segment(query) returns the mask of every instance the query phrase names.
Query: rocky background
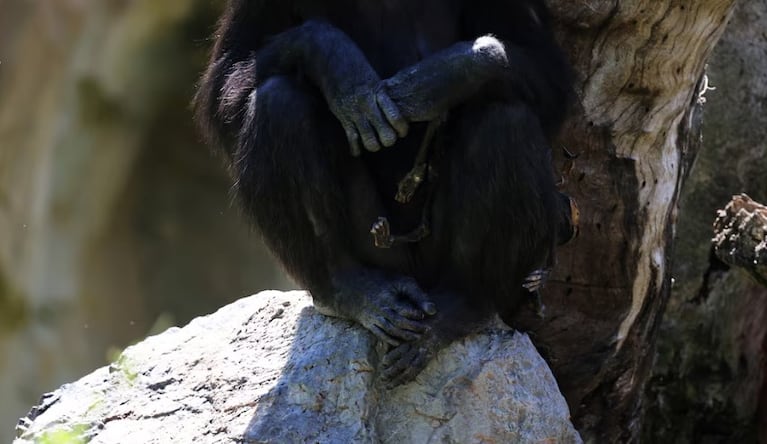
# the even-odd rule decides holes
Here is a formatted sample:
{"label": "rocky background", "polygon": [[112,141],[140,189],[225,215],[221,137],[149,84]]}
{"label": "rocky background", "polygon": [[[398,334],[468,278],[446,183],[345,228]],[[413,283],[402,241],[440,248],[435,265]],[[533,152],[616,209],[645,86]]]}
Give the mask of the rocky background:
{"label": "rocky background", "polygon": [[[181,323],[261,288],[288,288],[291,284],[283,277],[231,205],[223,164],[200,145],[191,124],[189,105],[196,77],[203,67],[219,3],[205,0],[63,0],[55,2],[2,0],[0,18],[0,400],[0,442],[10,441],[14,424],[42,394],[113,360],[116,351],[156,330]],[[674,291],[663,326],[653,379],[647,389],[647,442],[700,442],[705,439],[752,443],[759,432],[757,424],[767,422],[767,391],[764,386],[767,321],[767,291],[742,272],[725,266],[710,256],[711,223],[733,194],[745,192],[759,202],[767,202],[767,0],[742,1],[731,26],[710,63],[709,76],[714,89],[706,95],[705,146],[688,183],[678,223]]]}

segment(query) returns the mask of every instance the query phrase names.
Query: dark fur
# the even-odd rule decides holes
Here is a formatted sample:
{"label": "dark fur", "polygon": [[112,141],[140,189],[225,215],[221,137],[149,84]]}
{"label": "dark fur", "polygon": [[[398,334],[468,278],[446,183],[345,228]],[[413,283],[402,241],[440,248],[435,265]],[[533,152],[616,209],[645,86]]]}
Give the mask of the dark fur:
{"label": "dark fur", "polygon": [[[225,148],[242,203],[271,249],[291,275],[310,290],[316,302],[329,307],[354,303],[355,292],[343,287],[344,276],[355,275],[355,291],[376,288],[402,276],[412,277],[436,304],[439,313],[425,320],[434,339],[426,345],[435,349],[468,332],[496,312],[507,320],[527,294],[521,284],[529,272],[548,264],[564,208],[554,184],[548,139],[560,126],[571,91],[570,69],[549,33],[547,8],[539,0],[395,0],[389,1],[335,0],[231,0],[220,23],[212,57],[196,98],[197,120],[211,142]],[[424,133],[423,124],[412,124],[410,134],[392,147],[356,158],[350,156],[346,136],[315,84],[308,80],[303,67],[270,50],[283,33],[310,19],[322,19],[341,29],[358,45],[382,80],[456,42],[493,34],[505,44],[509,62],[503,78],[489,84],[452,110],[436,141],[442,153],[435,195],[430,201],[422,190],[411,204],[401,205],[393,201],[397,183],[409,170]],[[379,216],[388,216],[395,232],[406,232],[418,225],[425,204],[432,205],[432,234],[419,243],[380,249],[374,247],[368,230]]]}

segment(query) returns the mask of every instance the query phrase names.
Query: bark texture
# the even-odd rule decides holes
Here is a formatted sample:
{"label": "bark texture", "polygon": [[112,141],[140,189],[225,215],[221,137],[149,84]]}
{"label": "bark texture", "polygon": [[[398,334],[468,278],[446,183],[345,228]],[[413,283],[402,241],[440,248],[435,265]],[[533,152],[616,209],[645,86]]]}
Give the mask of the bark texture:
{"label": "bark texture", "polygon": [[719,209],[723,208],[733,194],[745,192],[759,202],[767,202],[767,142],[767,0],[740,1],[728,28],[710,61],[708,72],[711,86],[716,88],[707,94],[704,134],[705,144],[683,193],[674,260],[674,285],[667,312],[662,324],[652,379],[648,385],[644,433],[647,442],[717,442],[736,443],[767,442],[767,392],[764,387],[767,367],[767,289],[740,267],[730,267],[712,252],[712,225]]}
{"label": "bark texture", "polygon": [[526,325],[557,376],[584,439],[600,442],[631,442],[637,439],[640,428],[641,393],[650,371],[659,321],[670,293],[670,257],[680,191],[699,143],[699,106],[704,67],[732,12],[734,0],[688,1],[669,0],[575,1],[555,0],[550,3],[560,24],[560,36],[580,75],[580,103],[561,141],[580,158],[564,173],[566,191],[577,197],[582,213],[581,237],[561,251],[555,277],[544,297],[548,309],[546,321],[537,322],[521,314],[519,323]]}

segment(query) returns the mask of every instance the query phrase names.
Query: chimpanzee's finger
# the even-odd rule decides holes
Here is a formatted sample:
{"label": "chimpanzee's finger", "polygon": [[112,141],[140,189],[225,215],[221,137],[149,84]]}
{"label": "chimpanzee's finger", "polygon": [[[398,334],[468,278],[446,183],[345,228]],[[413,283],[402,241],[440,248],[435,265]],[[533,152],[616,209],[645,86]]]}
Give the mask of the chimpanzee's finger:
{"label": "chimpanzee's finger", "polygon": [[436,305],[431,301],[425,292],[413,281],[407,281],[398,289],[406,296],[418,307],[425,313],[428,315],[435,315],[437,311]]}
{"label": "chimpanzee's finger", "polygon": [[377,338],[383,342],[395,347],[399,346],[401,343],[401,341],[389,335],[380,327],[374,324],[370,329],[370,330]]}
{"label": "chimpanzee's finger", "polygon": [[376,152],[380,151],[381,147],[379,143],[378,139],[371,125],[366,119],[362,119],[362,120],[358,122],[356,126],[362,141],[363,145],[365,149],[371,152]]}
{"label": "chimpanzee's finger", "polygon": [[398,107],[385,91],[382,87],[376,92],[376,100],[378,105],[383,112],[392,128],[396,131],[398,136],[402,138],[407,136],[409,129],[409,124],[408,122],[401,113]]}
{"label": "chimpanzee's finger", "polygon": [[395,348],[385,355],[383,362],[384,369],[381,374],[381,379],[386,383],[386,387],[391,389],[414,378],[422,368],[416,368],[412,365],[419,360],[419,353],[416,347],[409,344],[404,344]]}
{"label": "chimpanzee's finger", "polygon": [[[387,314],[389,318],[390,322],[400,329],[404,329],[416,333],[421,334],[425,333],[429,330],[429,326],[422,322],[419,322],[419,320],[415,320],[402,316],[395,312],[390,310]],[[421,314],[422,318],[424,316],[422,312]],[[419,312],[421,310],[415,310]]]}
{"label": "chimpanzee's finger", "polygon": [[383,370],[381,374],[381,380],[388,381],[393,378],[397,378],[406,368],[409,362],[413,360],[415,356],[415,347],[411,344],[403,344],[386,353],[382,361]]}
{"label": "chimpanzee's finger", "polygon": [[395,339],[404,341],[409,342],[419,339],[421,335],[412,331],[406,329],[402,327],[400,327],[398,322],[394,322],[386,319],[382,319],[379,323],[381,328],[386,334]]}
{"label": "chimpanzee's finger", "polygon": [[403,304],[397,304],[394,309],[399,315],[404,317],[408,319],[419,321],[425,319],[425,313],[421,309],[417,308],[413,308],[412,306]]}
{"label": "chimpanzee's finger", "polygon": [[343,125],[350,147],[350,152],[353,157],[359,157],[361,153],[360,144],[360,137],[353,125]]}
{"label": "chimpanzee's finger", "polygon": [[405,344],[394,348],[385,354],[382,360],[382,364],[385,368],[389,367],[399,360],[404,354],[412,348],[412,345],[408,344]]}
{"label": "chimpanzee's finger", "polygon": [[394,145],[398,139],[397,135],[379,108],[374,98],[371,98],[371,102],[368,110],[370,122],[377,133],[380,143],[385,147],[390,147]]}
{"label": "chimpanzee's finger", "polygon": [[397,367],[402,370],[398,374],[386,377],[386,385],[387,389],[392,389],[415,379],[418,374],[425,366],[426,355],[422,353],[414,353],[407,355],[411,359],[403,360]]}

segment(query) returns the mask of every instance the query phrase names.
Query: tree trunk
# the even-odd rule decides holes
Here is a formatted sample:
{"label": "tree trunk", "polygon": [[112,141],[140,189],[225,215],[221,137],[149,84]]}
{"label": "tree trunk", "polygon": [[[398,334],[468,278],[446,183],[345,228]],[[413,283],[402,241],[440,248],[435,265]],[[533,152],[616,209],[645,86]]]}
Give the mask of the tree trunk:
{"label": "tree trunk", "polygon": [[577,2],[558,0],[549,2],[556,18],[561,39],[579,73],[579,103],[561,138],[563,146],[580,157],[573,166],[564,169],[565,191],[576,198],[581,209],[581,238],[561,250],[556,273],[544,296],[547,307],[546,320],[540,321],[526,313],[519,316],[520,324],[531,331],[537,346],[548,360],[571,407],[573,417],[587,442],[632,442],[638,439],[642,390],[650,372],[658,325],[670,292],[670,256],[680,190],[700,145],[700,99],[705,90],[704,65],[725,27],[735,0],[682,1],[678,0],[642,0]]}
{"label": "tree trunk", "polygon": [[740,1],[728,28],[710,61],[708,73],[715,90],[708,95],[704,128],[705,144],[683,193],[674,256],[674,285],[671,298],[661,327],[652,378],[647,386],[648,408],[645,415],[643,437],[649,442],[721,442],[744,443],[767,442],[767,322],[767,289],[738,267],[727,267],[711,250],[712,225],[718,209],[723,208],[733,194],[744,192],[759,202],[767,202],[767,143],[767,33],[767,0]]}

